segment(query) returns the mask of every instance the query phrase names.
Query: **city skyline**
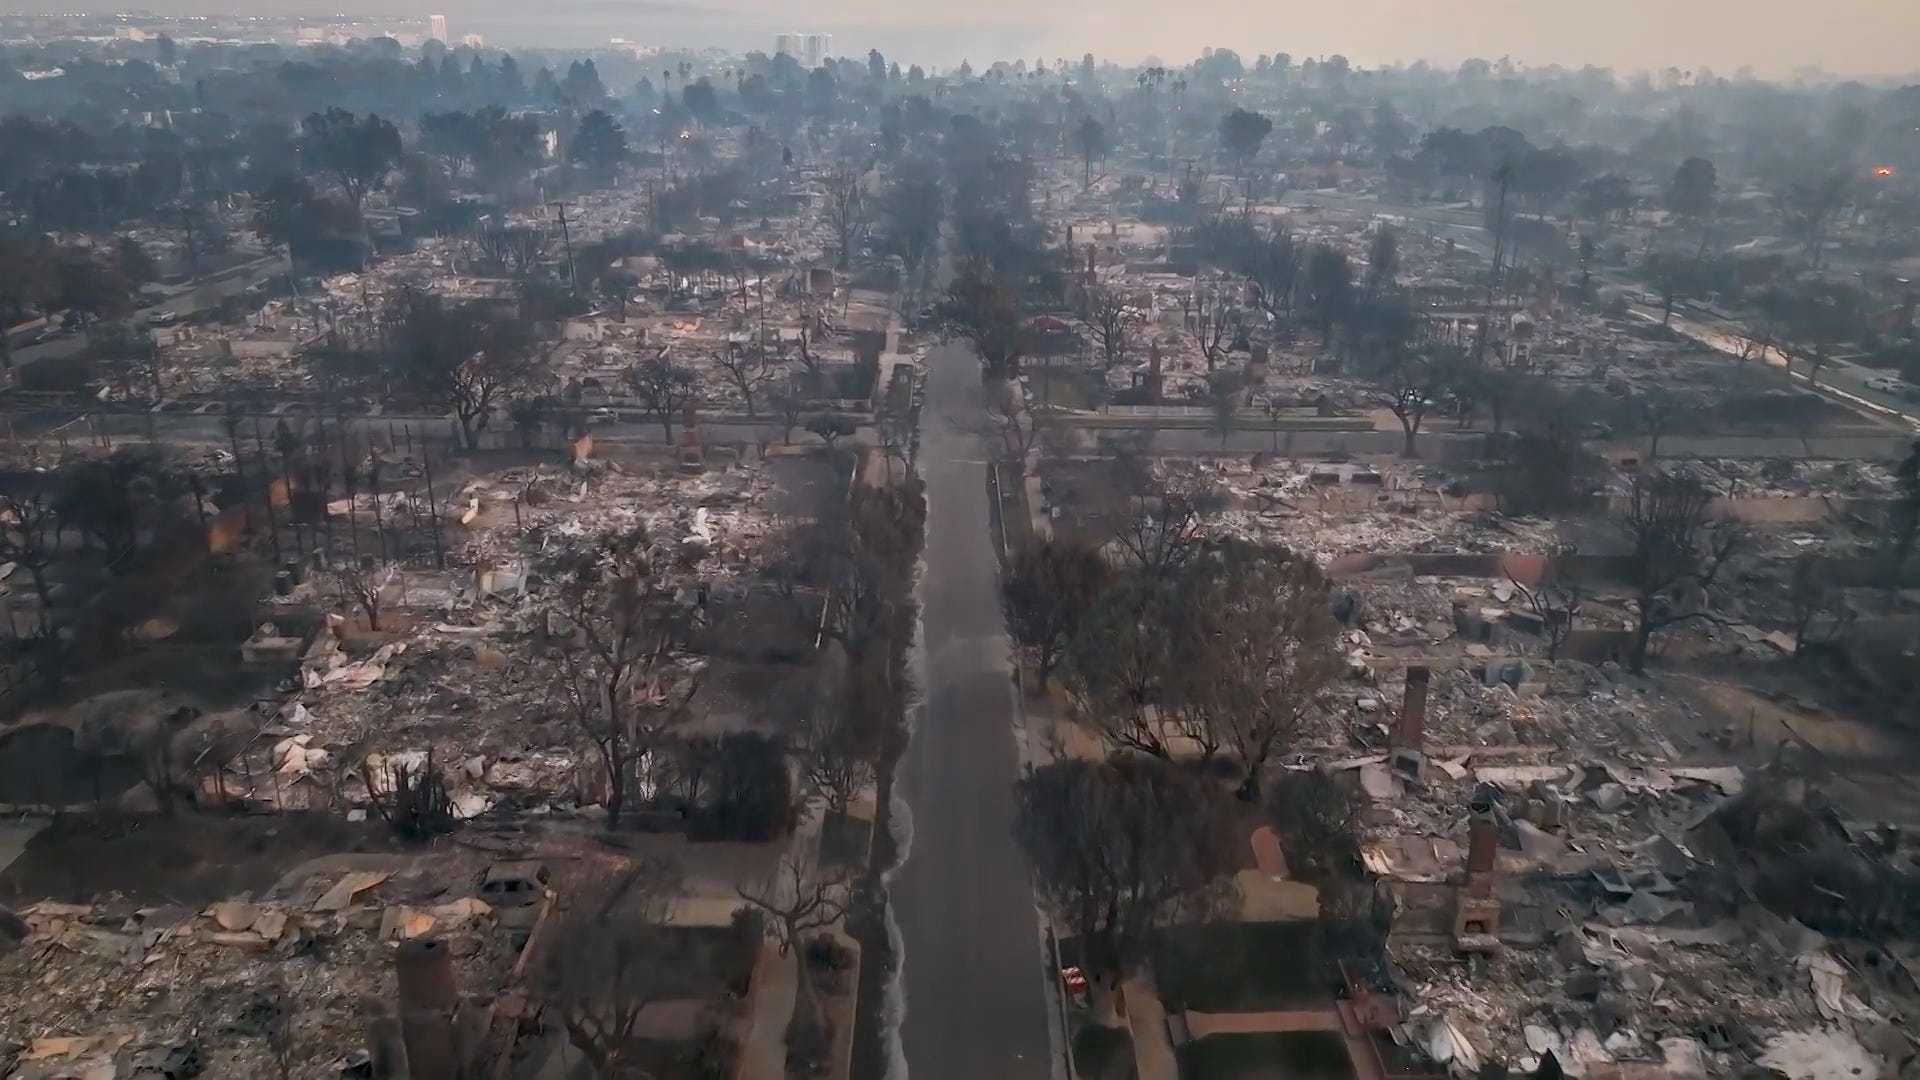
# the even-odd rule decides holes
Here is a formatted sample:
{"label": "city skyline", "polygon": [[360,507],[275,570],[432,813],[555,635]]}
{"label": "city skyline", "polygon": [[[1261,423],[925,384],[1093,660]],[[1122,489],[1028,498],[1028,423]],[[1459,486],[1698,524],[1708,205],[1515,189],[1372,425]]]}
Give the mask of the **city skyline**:
{"label": "city skyline", "polygon": [[[979,67],[1001,59],[1093,55],[1125,64],[1150,59],[1179,63],[1209,46],[1233,47],[1247,55],[1283,51],[1298,56],[1341,54],[1363,66],[1422,61],[1449,66],[1469,57],[1511,58],[1532,66],[1593,64],[1625,71],[1706,68],[1728,74],[1746,67],[1773,77],[1814,68],[1845,76],[1899,76],[1920,69],[1907,43],[1920,39],[1920,5],[1870,0],[1838,0],[1815,14],[1783,0],[1707,0],[1683,6],[1628,0],[1607,9],[1514,8],[1489,0],[1357,0],[1335,12],[1270,10],[1205,0],[1174,21],[1137,0],[1123,0],[1090,21],[1059,1],[1035,3],[989,0],[968,7],[968,18],[923,19],[923,12],[859,0],[842,0],[804,12],[671,0],[572,0],[534,14],[501,0],[475,0],[443,14],[497,46],[590,48],[635,35],[671,47],[765,50],[772,38],[799,23],[840,43],[840,55],[863,56],[869,48],[925,66],[952,67],[964,59]],[[176,0],[150,4],[155,13],[336,17],[338,13],[301,0],[242,6],[230,0]],[[385,14],[427,19],[425,3],[401,5]],[[14,0],[0,0],[0,14],[28,14],[33,6]],[[1229,42],[1220,27],[1234,26]]]}

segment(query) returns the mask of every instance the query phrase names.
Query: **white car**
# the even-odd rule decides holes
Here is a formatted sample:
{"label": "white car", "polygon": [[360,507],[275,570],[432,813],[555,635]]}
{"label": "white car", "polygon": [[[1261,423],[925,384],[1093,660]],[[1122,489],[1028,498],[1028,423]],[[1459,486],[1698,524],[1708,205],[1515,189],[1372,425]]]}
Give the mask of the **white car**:
{"label": "white car", "polygon": [[1888,376],[1875,376],[1866,379],[1864,385],[1869,389],[1885,393],[1900,393],[1906,388],[1906,384],[1900,379]]}

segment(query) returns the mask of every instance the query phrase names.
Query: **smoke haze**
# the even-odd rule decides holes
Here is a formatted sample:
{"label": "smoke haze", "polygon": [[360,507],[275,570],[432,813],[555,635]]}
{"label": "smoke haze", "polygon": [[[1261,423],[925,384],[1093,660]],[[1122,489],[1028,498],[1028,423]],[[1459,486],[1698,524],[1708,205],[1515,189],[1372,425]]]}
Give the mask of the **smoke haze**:
{"label": "smoke haze", "polygon": [[[819,3],[697,3],[680,0],[565,0],[536,7],[504,0],[423,0],[395,5],[361,4],[369,12],[444,11],[459,33],[478,32],[500,46],[590,46],[616,36],[643,44],[767,49],[775,32],[796,29],[833,33],[837,54],[860,57],[870,48],[913,62],[949,67],[966,58],[978,66],[996,59],[1077,57],[1086,52],[1125,63],[1151,56],[1183,63],[1208,45],[1234,48],[1248,59],[1261,52],[1287,52],[1297,57],[1341,53],[1364,65],[1423,59],[1449,65],[1469,56],[1514,58],[1527,64],[1602,65],[1624,70],[1709,67],[1725,75],[1747,66],[1764,75],[1784,75],[1808,66],[1846,75],[1895,75],[1915,71],[1914,43],[1920,40],[1920,4],[1912,0],[1835,0],[1814,6],[1790,0],[1632,0],[1579,4],[1561,0],[1348,0],[1325,4],[1192,0],[1176,4],[1145,0],[972,0],[964,5],[891,3],[884,0],[825,0]],[[159,10],[283,14],[357,10],[351,3],[189,2],[152,4]],[[4,0],[0,10],[40,10],[42,5]]]}

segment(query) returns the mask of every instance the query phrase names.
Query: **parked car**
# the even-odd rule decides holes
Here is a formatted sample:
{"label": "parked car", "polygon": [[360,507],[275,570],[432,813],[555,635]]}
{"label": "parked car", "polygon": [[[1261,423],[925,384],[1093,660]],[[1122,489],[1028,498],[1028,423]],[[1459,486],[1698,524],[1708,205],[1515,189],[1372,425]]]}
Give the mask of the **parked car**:
{"label": "parked car", "polygon": [[1907,387],[1903,380],[1889,376],[1874,376],[1865,380],[1865,386],[1869,389],[1885,393],[1895,394],[1900,393]]}

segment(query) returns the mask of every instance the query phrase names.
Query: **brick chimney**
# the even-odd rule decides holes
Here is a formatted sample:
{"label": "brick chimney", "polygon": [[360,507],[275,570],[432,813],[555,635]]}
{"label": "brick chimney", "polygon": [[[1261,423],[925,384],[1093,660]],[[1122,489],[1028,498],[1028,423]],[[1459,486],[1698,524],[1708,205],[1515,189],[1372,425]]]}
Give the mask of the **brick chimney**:
{"label": "brick chimney", "polygon": [[1470,821],[1466,871],[1469,889],[1484,895],[1491,893],[1496,864],[1497,848],[1497,834],[1491,803],[1476,801]]}
{"label": "brick chimney", "polygon": [[399,1020],[411,1080],[458,1080],[460,1069],[454,1038],[453,1017],[460,999],[448,943],[438,938],[418,938],[402,942],[395,956]]}
{"label": "brick chimney", "polygon": [[1490,796],[1480,792],[1473,799],[1464,882],[1457,891],[1454,933],[1456,948],[1466,952],[1492,952],[1499,948],[1500,902],[1495,892],[1497,877],[1496,863],[1498,843],[1493,804]]}
{"label": "brick chimney", "polygon": [[1419,750],[1423,748],[1425,715],[1430,679],[1430,669],[1423,665],[1409,667],[1406,671],[1406,681],[1403,702],[1392,736],[1393,744],[1396,748]]}

